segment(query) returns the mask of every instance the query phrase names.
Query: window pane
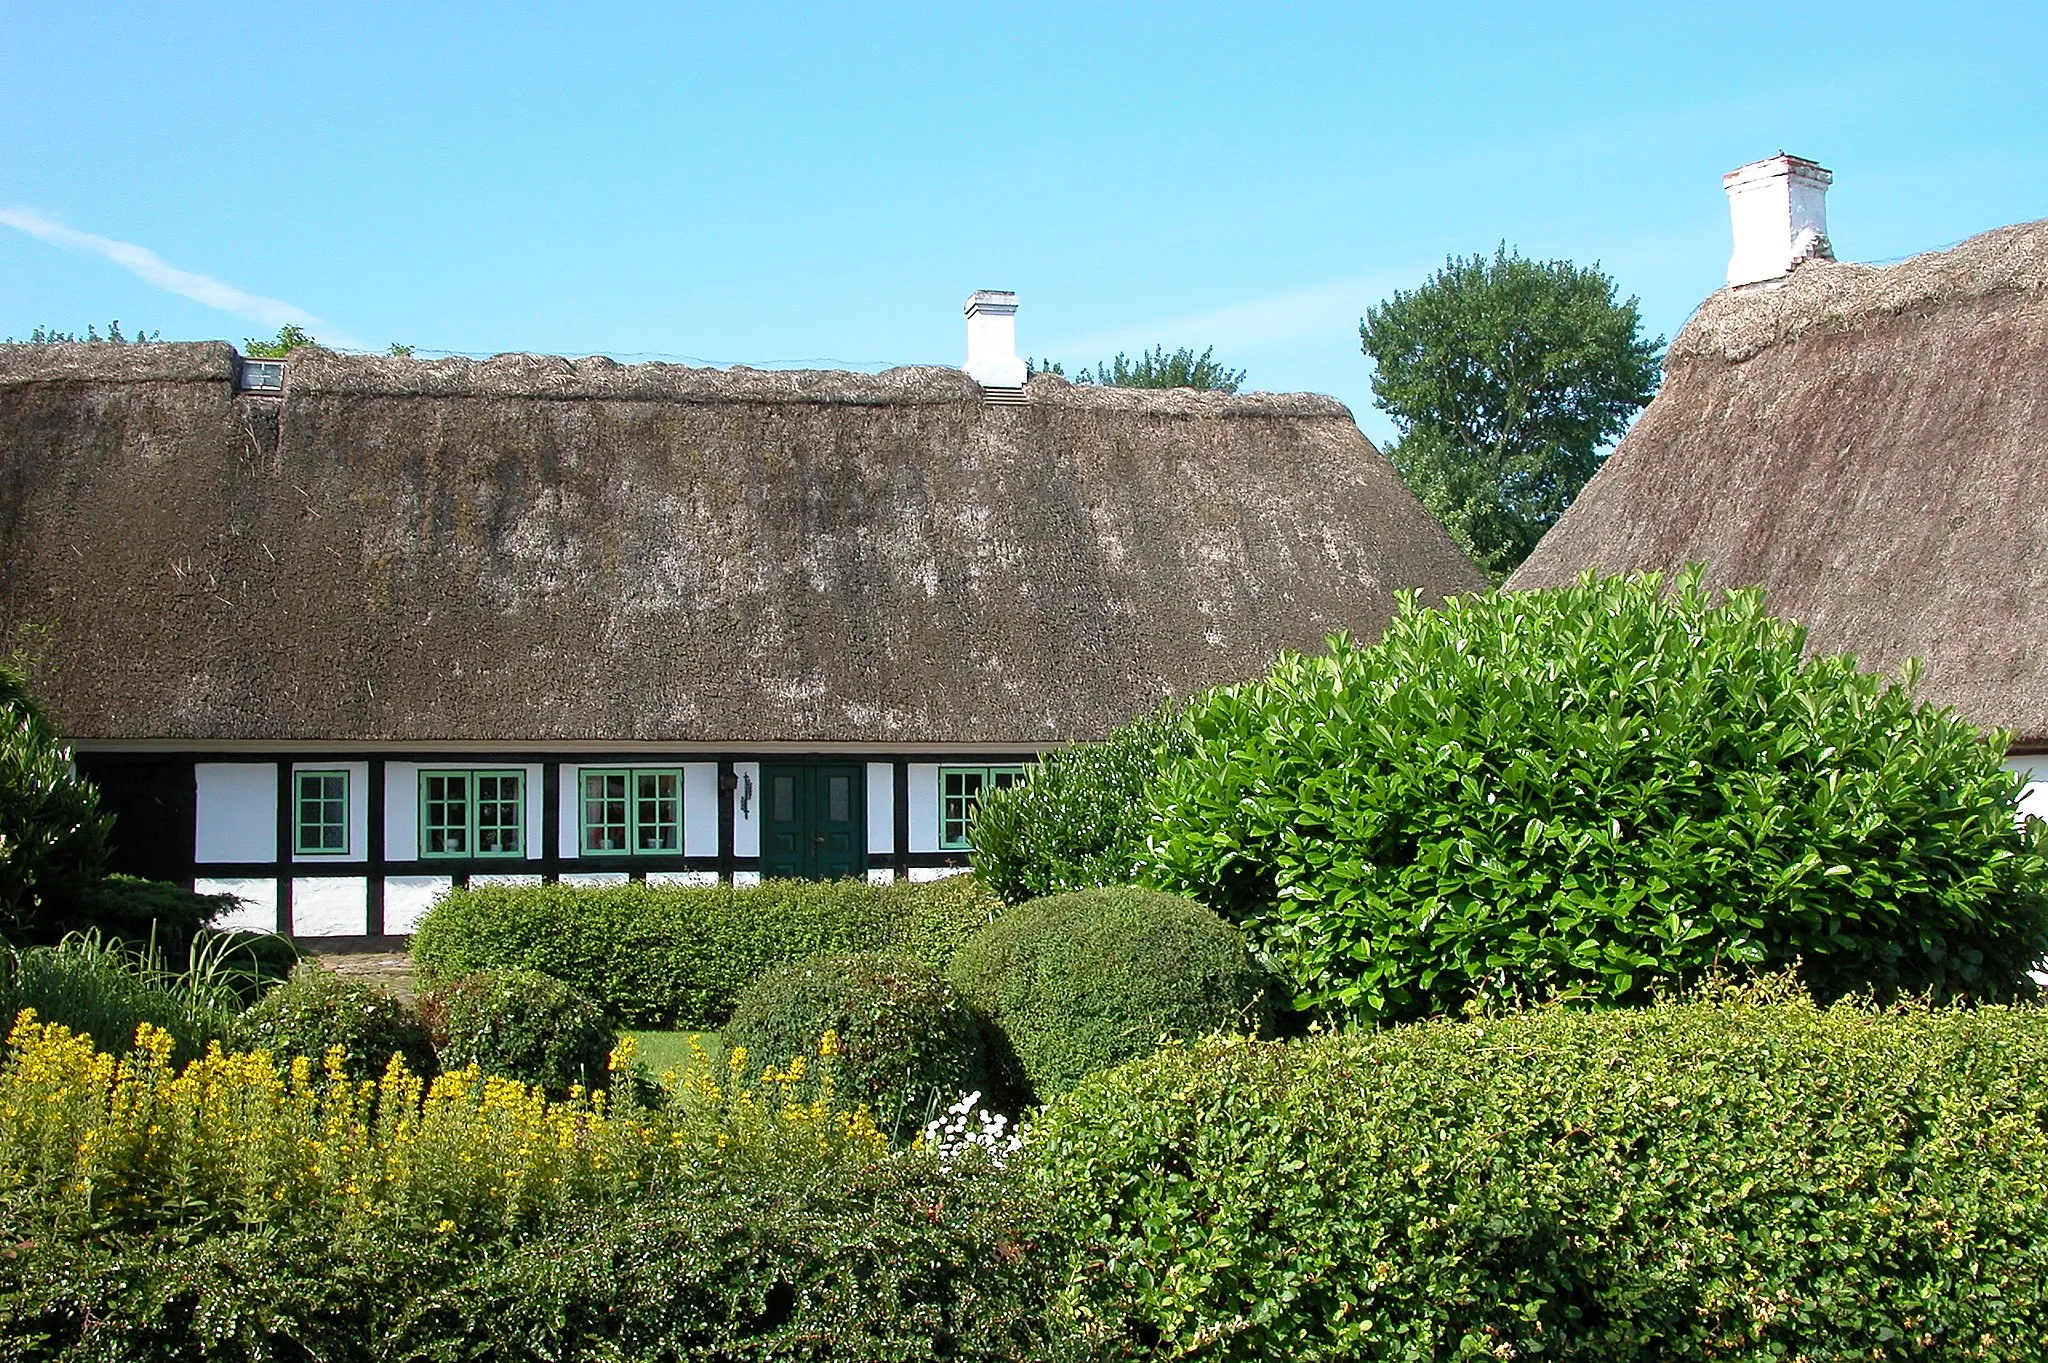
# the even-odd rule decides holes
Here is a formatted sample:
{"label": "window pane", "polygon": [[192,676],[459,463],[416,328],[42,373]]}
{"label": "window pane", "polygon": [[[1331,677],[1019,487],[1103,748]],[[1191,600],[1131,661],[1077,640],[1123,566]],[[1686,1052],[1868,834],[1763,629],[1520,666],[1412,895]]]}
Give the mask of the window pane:
{"label": "window pane", "polygon": [[589,852],[624,852],[628,847],[627,833],[626,774],[622,772],[592,772],[584,774],[584,849]]}
{"label": "window pane", "polygon": [[832,823],[844,823],[850,821],[850,778],[843,776],[830,776],[828,780],[828,821]]}
{"label": "window pane", "polygon": [[640,772],[635,775],[636,797],[635,820],[637,850],[645,852],[673,852],[680,848],[680,775],[674,772]]}
{"label": "window pane", "polygon": [[780,775],[773,779],[773,810],[771,817],[774,821],[783,823],[792,822],[795,818],[795,780],[794,776]]}
{"label": "window pane", "polygon": [[296,852],[316,854],[341,853],[347,851],[346,772],[301,772],[296,775],[295,848]]}
{"label": "window pane", "polygon": [[425,778],[425,796],[423,812],[424,850],[425,855],[466,855],[469,849],[468,828],[469,777],[467,773],[430,773]]}
{"label": "window pane", "polygon": [[942,769],[941,831],[940,846],[949,850],[969,847],[968,830],[974,807],[988,777],[987,769]]}
{"label": "window pane", "polygon": [[477,774],[476,829],[476,855],[513,855],[521,851],[521,775],[517,773]]}

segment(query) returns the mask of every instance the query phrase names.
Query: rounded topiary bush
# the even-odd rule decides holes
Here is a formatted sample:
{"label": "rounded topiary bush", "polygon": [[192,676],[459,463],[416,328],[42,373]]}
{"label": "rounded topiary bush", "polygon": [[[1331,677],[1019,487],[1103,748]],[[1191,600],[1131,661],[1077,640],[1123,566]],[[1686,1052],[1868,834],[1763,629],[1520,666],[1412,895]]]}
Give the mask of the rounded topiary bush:
{"label": "rounded topiary bush", "polygon": [[954,983],[1001,1033],[1038,1100],[1049,1101],[1096,1071],[1151,1052],[1162,1038],[1192,1038],[1219,1031],[1265,1031],[1268,1021],[1269,976],[1251,956],[1238,930],[1209,911],[1181,897],[1132,886],[1044,897],[1012,908],[960,947],[949,972]]}
{"label": "rounded topiary bush", "polygon": [[2031,989],[2024,972],[2048,951],[2048,824],[2015,821],[2019,783],[2001,764],[2005,742],[1838,656],[1807,657],[1803,629],[1769,614],[1761,592],[1710,593],[1693,570],[1668,583],[1657,575],[1582,581],[1566,589],[1465,597],[1426,609],[1410,598],[1380,641],[1365,649],[1337,639],[1324,657],[1285,657],[1264,680],[1208,694],[1188,711],[1195,751],[1164,769],[1155,790],[1145,879],[1199,899],[1244,925],[1303,1005],[1352,1021],[1412,1018],[1463,1006],[1568,995],[1632,1004],[1722,964],[1791,968],[1824,1000],[1860,990],[1998,999]]}
{"label": "rounded topiary bush", "polygon": [[398,1000],[365,982],[346,978],[306,961],[241,1015],[241,1044],[282,1056],[305,1055],[319,1060],[330,1047],[340,1046],[345,1053],[347,1071],[353,1078],[381,1077],[394,1054],[415,1074],[429,1076],[437,1072],[434,1048],[417,1015]]}
{"label": "rounded topiary bush", "polygon": [[912,958],[877,951],[814,958],[772,971],[743,992],[723,1034],[728,1048],[744,1047],[752,1065],[783,1068],[798,1056],[814,1067],[823,1035],[836,1034],[835,1081],[839,1100],[869,1105],[881,1130],[904,1138],[966,1092],[990,1093],[985,1024],[936,967]]}
{"label": "rounded topiary bush", "polygon": [[608,1086],[608,1062],[616,1037],[601,1008],[580,991],[536,970],[500,969],[475,972],[432,990],[422,997],[420,1011],[444,1068],[453,1069],[474,1064],[487,1073],[517,1079],[559,1094],[575,1084],[591,1090]]}

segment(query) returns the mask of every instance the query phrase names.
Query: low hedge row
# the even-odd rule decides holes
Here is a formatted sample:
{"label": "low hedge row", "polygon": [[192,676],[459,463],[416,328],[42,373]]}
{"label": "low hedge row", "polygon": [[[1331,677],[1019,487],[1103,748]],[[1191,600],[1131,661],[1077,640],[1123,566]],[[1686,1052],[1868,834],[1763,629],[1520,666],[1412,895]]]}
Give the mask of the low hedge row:
{"label": "low hedge row", "polygon": [[1038,1195],[1078,1243],[1060,1295],[1062,1315],[1098,1355],[1313,1360],[1530,1357],[1596,1360],[2038,1359],[2048,1331],[2048,1012],[2036,1007],[1880,1011],[1748,992],[1642,1009],[1583,1013],[1552,1009],[1495,1020],[1426,1023],[1286,1044],[1218,1040],[1162,1053],[1088,1081],[1040,1119],[1030,1157]]}
{"label": "low hedge row", "polygon": [[574,1219],[517,1244],[480,1250],[456,1237],[338,1236],[328,1232],[234,1233],[193,1241],[181,1232],[133,1238],[9,1238],[0,1258],[0,1355],[12,1360],[239,1363],[308,1357],[341,1363],[387,1360],[746,1359],[904,1359],[1011,1360],[1042,1357],[1048,1274],[1009,1185],[951,1179],[929,1162],[898,1159],[834,1180],[704,1187],[683,1200],[660,1200]]}
{"label": "low hedge row", "polygon": [[594,889],[559,886],[496,886],[452,891],[434,906],[416,928],[411,955],[423,982],[432,985],[487,968],[523,968],[549,974],[589,996],[620,1027],[709,1029],[725,1023],[742,989],[775,967],[825,953],[890,950],[943,967],[957,944],[996,914],[1001,906],[967,875],[939,881],[878,886],[857,879],[832,882],[772,881],[751,887],[684,887],[635,883]]}

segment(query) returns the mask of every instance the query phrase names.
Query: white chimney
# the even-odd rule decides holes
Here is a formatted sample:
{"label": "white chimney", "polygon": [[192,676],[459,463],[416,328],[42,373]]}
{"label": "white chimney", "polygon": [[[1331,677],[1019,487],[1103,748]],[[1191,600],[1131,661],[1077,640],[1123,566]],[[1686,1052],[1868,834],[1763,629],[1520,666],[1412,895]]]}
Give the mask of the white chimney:
{"label": "white chimney", "polygon": [[1825,197],[1833,175],[1817,163],[1783,153],[1740,167],[1722,177],[1730,206],[1734,243],[1728,270],[1728,283],[1732,287],[1781,278],[1806,259],[1834,259],[1827,235]]}
{"label": "white chimney", "polygon": [[1026,363],[1016,354],[1015,317],[1018,307],[1016,293],[1008,291],[980,290],[970,296],[964,307],[967,323],[967,349],[966,372],[985,388],[1020,388],[1026,383]]}

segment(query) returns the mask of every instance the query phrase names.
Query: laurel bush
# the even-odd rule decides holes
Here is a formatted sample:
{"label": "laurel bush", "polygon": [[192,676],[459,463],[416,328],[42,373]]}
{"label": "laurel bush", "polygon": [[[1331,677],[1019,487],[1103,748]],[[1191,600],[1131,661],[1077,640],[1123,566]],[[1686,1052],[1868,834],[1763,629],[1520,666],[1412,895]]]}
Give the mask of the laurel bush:
{"label": "laurel bush", "polygon": [[1167,710],[1123,726],[1104,742],[1079,744],[1049,753],[1014,786],[983,792],[971,827],[972,862],[979,880],[1007,903],[1016,904],[1035,897],[1132,883],[1148,831],[1146,800],[1163,759],[1185,754],[1191,746],[1188,731],[1176,712]]}
{"label": "laurel bush", "polygon": [[1799,973],[1825,999],[1855,990],[2003,1000],[2031,990],[2025,971],[2048,952],[2048,824],[2015,819],[2020,782],[2001,765],[2005,744],[1948,710],[1915,704],[1909,685],[1860,671],[1850,656],[1807,656],[1805,630],[1769,614],[1760,591],[1708,592],[1695,568],[1678,577],[1586,578],[1566,589],[1460,598],[1430,609],[1409,598],[1384,636],[1369,648],[1337,638],[1323,657],[1285,656],[1265,679],[1207,695],[1188,711],[1194,750],[1165,769],[1154,792],[1147,879],[1203,901],[1243,925],[1290,984],[1297,1004],[1354,1022],[1418,1017],[1479,1002],[1575,995],[1630,1004],[1724,962]]}

